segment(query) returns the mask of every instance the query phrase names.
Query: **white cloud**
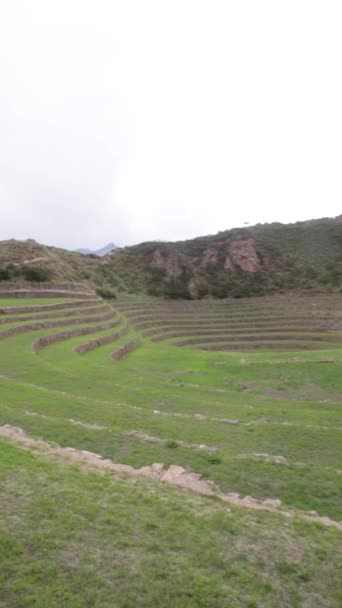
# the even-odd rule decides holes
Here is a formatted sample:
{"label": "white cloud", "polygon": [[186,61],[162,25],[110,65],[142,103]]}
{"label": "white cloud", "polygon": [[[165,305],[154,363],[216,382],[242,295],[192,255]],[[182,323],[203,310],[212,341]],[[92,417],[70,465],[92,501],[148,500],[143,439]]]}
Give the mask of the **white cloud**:
{"label": "white cloud", "polygon": [[122,245],[155,238],[172,240],[219,231],[247,221],[292,221],[341,213],[342,117],[342,88],[340,76],[342,6],[339,1],[290,0],[286,3],[245,0],[188,0],[165,2],[148,0],[88,1],[71,0],[55,3],[39,0],[14,0],[6,5],[0,27],[0,62],[2,90],[0,96],[0,200],[2,220],[0,238],[32,236],[42,241],[71,247],[100,245],[112,239]]}

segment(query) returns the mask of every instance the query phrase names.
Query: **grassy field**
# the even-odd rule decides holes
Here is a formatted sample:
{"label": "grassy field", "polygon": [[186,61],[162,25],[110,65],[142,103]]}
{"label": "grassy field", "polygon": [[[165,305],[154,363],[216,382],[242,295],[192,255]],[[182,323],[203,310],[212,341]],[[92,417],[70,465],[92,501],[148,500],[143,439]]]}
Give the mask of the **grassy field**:
{"label": "grassy field", "polygon": [[17,297],[9,298],[11,297],[0,297],[0,307],[24,306],[36,306],[55,303],[70,302],[74,300],[58,297],[45,297],[27,297],[23,298]]}
{"label": "grassy field", "polygon": [[[19,427],[31,438],[49,444],[94,452],[105,459],[138,468],[157,463],[180,466],[216,483],[213,496],[207,497],[140,476],[134,478],[104,470],[104,474],[57,459],[49,450],[29,449],[6,436],[0,437],[0,607],[152,607],[313,608],[340,606],[338,573],[341,509],[341,458],[342,344],[334,341],[341,333],[342,296],[312,298],[283,300],[262,299],[211,303],[165,303],[132,299],[115,303],[117,327],[99,331],[91,320],[70,326],[71,331],[89,326],[89,335],[68,336],[34,354],[31,346],[37,338],[68,330],[73,317],[65,316],[65,326],[24,332],[0,340],[0,425]],[[244,337],[244,350],[233,350],[225,344],[222,351],[208,352],[206,338],[232,334]],[[87,342],[120,331],[129,322],[127,333],[80,356],[74,349]],[[296,316],[300,316],[299,349],[280,348],[274,335],[292,335]],[[113,361],[111,353],[135,339],[138,347],[120,360]],[[267,337],[272,336],[276,348],[266,349],[255,339],[258,322]],[[205,341],[197,346],[174,347],[185,330],[190,341],[200,333]],[[315,351],[304,332],[313,326],[321,348]],[[252,505],[237,506],[232,499],[252,496]],[[279,499],[279,507],[265,510],[263,500]],[[15,298],[15,306],[27,305],[28,300]],[[8,326],[25,325],[25,321],[12,322],[9,314]],[[164,329],[172,325],[172,338]],[[252,508],[254,498],[261,509]],[[144,333],[155,329],[152,337]]]}

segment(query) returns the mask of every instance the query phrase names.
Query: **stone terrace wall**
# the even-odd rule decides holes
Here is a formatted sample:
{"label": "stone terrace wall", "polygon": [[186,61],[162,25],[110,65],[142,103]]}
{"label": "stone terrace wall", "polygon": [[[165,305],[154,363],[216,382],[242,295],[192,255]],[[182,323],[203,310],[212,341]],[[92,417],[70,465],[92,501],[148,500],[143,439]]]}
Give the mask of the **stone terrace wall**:
{"label": "stone terrace wall", "polygon": [[76,353],[82,354],[101,346],[112,342],[116,340],[123,335],[128,332],[128,327],[126,324],[122,329],[112,334],[95,339],[88,342],[80,345],[74,349]]}
{"label": "stone terrace wall", "polygon": [[89,334],[101,331],[115,327],[118,323],[118,321],[115,322],[91,327],[80,328],[72,330],[68,330],[47,336],[43,336],[34,341],[32,346],[33,352],[37,353],[44,348],[49,345],[71,338]]}
{"label": "stone terrace wall", "polygon": [[135,349],[139,345],[140,341],[138,340],[133,340],[129,342],[120,347],[111,354],[112,359],[116,361],[121,359],[122,358],[127,354]]}
{"label": "stone terrace wall", "polygon": [[94,304],[98,304],[101,302],[101,298],[97,298],[95,299],[86,299],[78,301],[59,303],[40,305],[20,306],[16,306],[4,307],[0,308],[0,314],[24,313],[37,312],[43,312],[53,310],[60,310],[70,308],[93,305]]}
{"label": "stone terrace wall", "polygon": [[[25,324],[9,328],[0,332],[0,339],[1,339],[15,335],[17,335],[31,331],[50,328],[55,328],[67,325],[69,326],[83,323],[87,323],[107,320],[113,317],[113,313],[101,316],[88,318],[86,317],[66,320],[52,321],[44,321],[36,323]],[[118,320],[110,326],[113,327],[119,324],[121,320]]]}
{"label": "stone terrace wall", "polygon": [[5,324],[23,321],[39,321],[40,319],[47,320],[51,318],[59,318],[61,317],[66,318],[79,316],[81,315],[83,319],[86,315],[99,314],[109,311],[109,307],[106,305],[88,308],[82,310],[74,309],[68,311],[44,313],[42,315],[38,314],[9,315],[5,314],[0,317],[0,325]]}
{"label": "stone terrace wall", "polygon": [[15,283],[7,281],[3,281],[0,285],[0,297],[4,296],[17,297],[33,297],[31,296],[43,297],[47,295],[53,295],[53,291],[57,293],[56,297],[60,295],[65,297],[65,292],[72,297],[76,295],[91,296],[95,297],[95,292],[87,285],[80,283],[55,283],[51,282],[37,283],[27,282]]}
{"label": "stone terrace wall", "polygon": [[93,298],[95,294],[90,292],[76,291],[72,291],[60,289],[47,289],[43,290],[27,289],[7,290],[2,288],[0,291],[0,297],[22,298],[29,297],[27,298],[38,297],[66,297],[70,298],[82,296],[84,298]]}

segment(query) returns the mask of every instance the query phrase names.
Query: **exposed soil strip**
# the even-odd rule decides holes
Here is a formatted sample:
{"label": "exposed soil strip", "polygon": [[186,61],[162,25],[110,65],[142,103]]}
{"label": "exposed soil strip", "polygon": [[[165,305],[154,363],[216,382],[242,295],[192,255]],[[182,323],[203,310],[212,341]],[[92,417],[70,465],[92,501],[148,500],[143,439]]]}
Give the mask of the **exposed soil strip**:
{"label": "exposed soil strip", "polygon": [[[133,437],[146,442],[153,443],[161,445],[166,445],[168,441],[159,437],[153,436],[141,431],[137,431],[125,431],[124,434],[129,437]],[[175,447],[181,447],[213,453],[217,451],[217,447],[211,446],[204,444],[192,444],[185,442],[181,440],[175,440]]]}
{"label": "exposed soil strip", "polygon": [[161,482],[202,495],[216,497],[225,502],[238,507],[275,512],[288,518],[297,517],[323,525],[333,527],[342,531],[342,523],[333,520],[325,516],[320,516],[315,512],[304,512],[293,510],[285,510],[280,508],[282,504],[280,500],[272,498],[261,500],[248,496],[242,497],[237,493],[223,494],[212,481],[204,479],[202,475],[186,471],[183,467],[176,465],[171,465],[166,469],[162,463],[157,463],[136,469],[129,465],[114,463],[108,459],[103,459],[99,454],[69,447],[62,447],[57,444],[47,442],[27,436],[22,429],[9,425],[2,425],[0,429],[0,436],[7,438],[21,447],[35,454],[58,459],[66,463],[79,465],[82,469],[100,472],[110,471],[114,473],[136,478],[140,476],[149,478],[157,482]]}

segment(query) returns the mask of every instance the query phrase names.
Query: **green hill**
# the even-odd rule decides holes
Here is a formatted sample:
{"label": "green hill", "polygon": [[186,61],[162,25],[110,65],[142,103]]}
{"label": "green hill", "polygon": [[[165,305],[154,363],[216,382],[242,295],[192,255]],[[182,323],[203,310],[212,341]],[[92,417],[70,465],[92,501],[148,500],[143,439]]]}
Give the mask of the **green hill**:
{"label": "green hill", "polygon": [[100,259],[92,255],[84,255],[38,244],[34,241],[4,241],[0,243],[0,278],[4,285],[7,281],[19,283],[53,281],[59,283],[76,282],[111,292],[146,293],[150,295],[175,298],[232,297],[243,297],[285,291],[317,291],[321,292],[342,291],[342,216],[283,225],[279,223],[261,224],[252,227],[227,230],[214,235],[176,242],[149,242],[116,250]]}

